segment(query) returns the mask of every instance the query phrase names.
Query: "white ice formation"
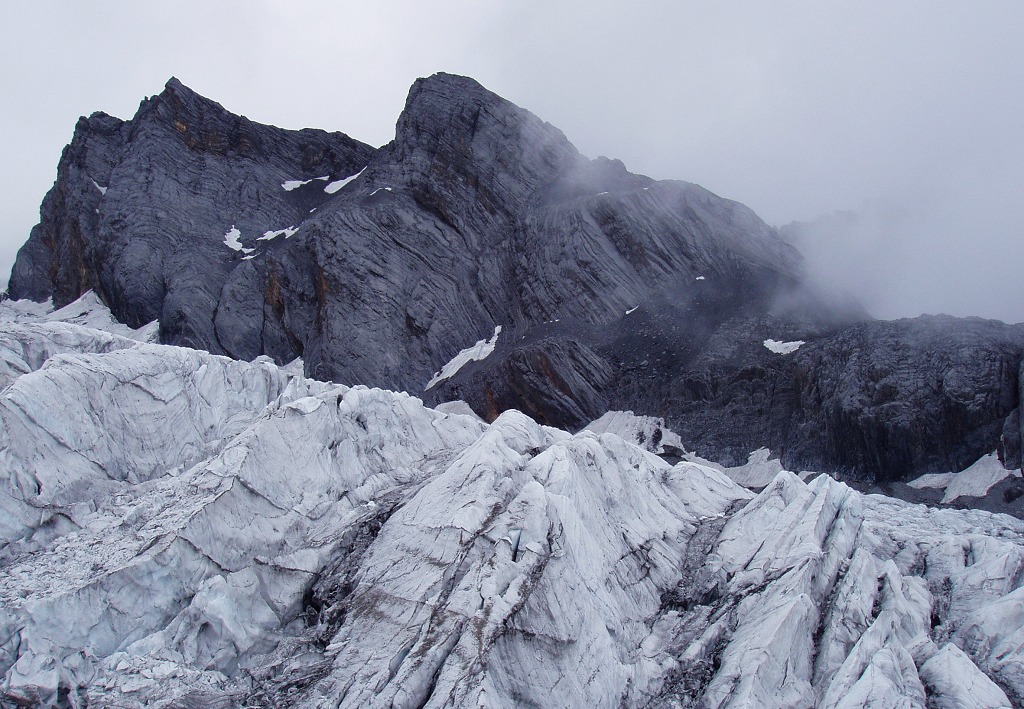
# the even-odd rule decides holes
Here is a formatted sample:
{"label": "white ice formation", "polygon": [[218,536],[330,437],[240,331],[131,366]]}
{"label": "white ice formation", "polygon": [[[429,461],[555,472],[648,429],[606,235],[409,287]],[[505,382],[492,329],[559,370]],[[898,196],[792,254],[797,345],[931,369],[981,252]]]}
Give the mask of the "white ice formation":
{"label": "white ice formation", "polygon": [[495,329],[493,335],[490,339],[477,341],[473,346],[463,349],[439,370],[427,384],[425,388],[429,389],[442,381],[451,377],[463,367],[473,361],[483,360],[493,352],[502,329],[499,324]]}
{"label": "white ice formation", "polygon": [[244,254],[248,254],[253,253],[254,249],[246,247],[240,242],[241,234],[239,229],[233,225],[226,233],[225,232],[223,243],[231,249]]}
{"label": "white ice formation", "polygon": [[266,361],[239,362],[193,350],[143,343],[77,324],[3,319],[0,412],[0,705],[135,707],[755,707],[992,707],[1024,702],[1024,522],[984,512],[934,509],[856,492],[822,474],[809,484],[782,470],[756,496],[711,467],[685,462],[673,465],[611,433],[569,435],[510,410],[489,425],[454,408],[439,412],[404,394],[317,382]]}
{"label": "white ice formation", "polygon": [[973,464],[964,470],[957,473],[942,473],[926,474],[907,483],[916,489],[926,488],[944,489],[942,503],[950,503],[963,496],[984,497],[992,487],[1008,477],[1020,477],[1020,471],[1006,469],[999,460],[997,454],[993,452],[980,458]]}
{"label": "white ice formation", "polygon": [[345,178],[331,182],[324,187],[324,192],[330,194],[334,194],[339,191],[348,184],[359,177],[366,170],[364,169],[355,174]]}
{"label": "white ice formation", "polygon": [[304,180],[289,180],[282,183],[281,186],[285,191],[292,191],[298,188],[311,183],[314,181],[327,181],[331,178],[328,176],[323,176]]}
{"label": "white ice formation", "polygon": [[586,429],[596,434],[613,433],[627,441],[656,454],[663,454],[671,452],[682,454],[685,449],[682,441],[676,433],[667,427],[663,418],[637,415],[630,411],[609,411],[586,426]]}
{"label": "white ice formation", "polygon": [[763,345],[772,352],[778,354],[789,354],[796,351],[801,346],[806,343],[803,341],[791,341],[789,342],[779,341],[772,339],[767,339],[763,341]]}

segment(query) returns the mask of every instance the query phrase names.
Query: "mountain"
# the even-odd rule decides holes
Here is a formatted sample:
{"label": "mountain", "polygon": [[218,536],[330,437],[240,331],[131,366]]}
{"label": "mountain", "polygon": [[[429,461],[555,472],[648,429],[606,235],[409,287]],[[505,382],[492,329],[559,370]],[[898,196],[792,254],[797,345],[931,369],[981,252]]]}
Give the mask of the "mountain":
{"label": "mountain", "polygon": [[[453,405],[430,409],[408,394],[306,379],[297,363],[281,368],[263,356],[252,363],[149,341],[150,329],[128,330],[92,296],[56,312],[22,301],[0,303],[0,669],[3,706],[116,707],[750,707],[1002,707],[1024,703],[1024,522],[985,511],[937,509],[858,492],[824,474],[807,480],[781,470],[755,495],[712,467],[684,461],[674,464],[611,433],[567,433],[508,410],[489,423]],[[596,429],[624,428],[651,443],[659,422],[611,414]]]}
{"label": "mountain", "polygon": [[1021,417],[1019,411],[1024,326],[936,316],[890,322],[873,321],[858,307],[808,285],[799,254],[747,208],[686,182],[650,180],[607,158],[587,159],[556,128],[464,77],[438,74],[414,83],[391,143],[376,150],[336,132],[279,130],[235,116],[173,80],[126,123],[100,113],[80,121],[34,230],[11,272],[10,295],[67,304],[91,288],[120,321],[133,328],[158,319],[161,341],[249,360],[264,354],[281,364],[302,356],[306,374],[316,379],[405,390],[433,404],[462,399],[488,422],[514,408],[542,423],[575,431],[610,410],[662,418],[692,452],[727,465],[741,465],[755,449],[768,448],[791,470],[827,470],[859,485],[890,485],[926,474],[958,472],[995,451],[1007,468],[1020,468]]}

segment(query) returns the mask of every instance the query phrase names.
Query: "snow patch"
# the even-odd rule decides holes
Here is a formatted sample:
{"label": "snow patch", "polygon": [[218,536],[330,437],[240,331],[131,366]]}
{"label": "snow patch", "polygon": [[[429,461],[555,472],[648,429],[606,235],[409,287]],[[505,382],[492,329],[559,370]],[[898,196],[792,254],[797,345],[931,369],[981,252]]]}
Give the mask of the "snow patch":
{"label": "snow patch", "polygon": [[694,279],[698,281],[706,280],[705,276],[701,275],[703,276],[698,276]]}
{"label": "snow patch", "polygon": [[292,191],[299,188],[316,180],[321,181],[325,181],[329,180],[329,176],[322,176],[302,181],[298,180],[290,180],[281,184],[281,187],[286,191]]}
{"label": "snow patch", "polygon": [[261,236],[257,238],[257,241],[269,241],[279,236],[284,235],[286,239],[288,238],[297,232],[297,227],[292,226],[290,227],[278,230],[271,230],[267,231]]}
{"label": "snow patch", "polygon": [[224,234],[224,244],[236,251],[246,254],[252,253],[254,249],[244,247],[240,241],[241,233],[233,224],[232,227]]}
{"label": "snow patch", "polygon": [[625,311],[625,315],[628,315],[632,313],[637,310],[640,306],[638,305]]}
{"label": "snow patch", "polygon": [[372,196],[376,194],[381,191],[386,191],[391,192],[393,188],[389,187],[380,187],[371,192],[370,196]]}
{"label": "snow patch", "polygon": [[923,475],[918,478],[907,482],[907,485],[916,489],[933,488],[938,489],[946,488],[956,475],[956,473],[948,472],[950,473],[932,473]]}
{"label": "snow patch", "polygon": [[1010,476],[1020,477],[1020,472],[1007,470],[998,459],[997,453],[993,452],[980,458],[969,467],[959,472],[936,473],[926,474],[908,482],[907,485],[916,489],[945,489],[941,503],[951,503],[961,496],[984,497],[993,486]]}
{"label": "snow patch", "polygon": [[767,339],[762,343],[765,347],[774,353],[779,354],[788,354],[794,352],[806,342],[802,341],[792,341],[788,342],[778,341],[771,339]]}
{"label": "snow patch", "polygon": [[92,184],[94,185],[96,189],[100,191],[101,195],[105,195],[107,191],[108,188],[100,185],[95,180],[91,180]]}
{"label": "snow patch", "polygon": [[488,340],[480,340],[474,345],[461,351],[446,364],[434,376],[426,385],[426,389],[430,389],[440,382],[451,377],[465,365],[472,361],[484,360],[493,351],[502,328],[499,324],[495,328],[493,336]]}
{"label": "snow patch", "polygon": [[365,167],[357,173],[348,177],[335,181],[331,182],[323,188],[325,193],[334,194],[340,190],[352,181],[359,177],[365,171]]}

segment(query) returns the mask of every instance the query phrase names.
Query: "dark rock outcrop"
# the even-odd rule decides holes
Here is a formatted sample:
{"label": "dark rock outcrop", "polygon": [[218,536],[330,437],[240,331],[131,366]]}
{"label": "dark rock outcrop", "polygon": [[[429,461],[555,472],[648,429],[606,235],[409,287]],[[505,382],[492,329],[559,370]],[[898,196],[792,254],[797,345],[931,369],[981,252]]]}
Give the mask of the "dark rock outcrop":
{"label": "dark rock outcrop", "polygon": [[316,130],[289,131],[259,124],[234,115],[171,78],[162,94],[142,102],[134,119],[125,122],[101,113],[80,120],[58,167],[58,180],[42,204],[40,222],[19,254],[8,286],[12,297],[51,298],[60,307],[93,288],[121,321],[135,327],[159,318],[162,341],[228,353],[218,341],[214,323],[223,288],[245,255],[224,245],[227,232],[237,227],[247,248],[266,231],[301,225],[311,209],[329,197],[320,188],[286,191],[280,185],[287,180],[304,180],[316,177],[343,178],[362,168],[374,150],[344,135]]}
{"label": "dark rock outcrop", "polygon": [[[281,363],[301,355],[311,377],[409,390],[432,403],[462,397],[487,419],[515,407],[548,424],[576,428],[611,408],[664,417],[700,455],[738,464],[757,447],[770,446],[791,467],[823,468],[869,479],[894,480],[961,467],[998,448],[1008,464],[1020,465],[1022,329],[988,321],[939,318],[874,323],[855,306],[839,303],[806,286],[798,253],[748,209],[691,184],[635,176],[616,160],[583,158],[559,130],[464,77],[440,74],[414,83],[392,142],[376,151],[339,133],[284,131],[232,115],[173,80],[127,123],[101,114],[82,119],[11,278],[11,295],[66,303],[91,287],[130,326],[160,318],[162,340],[247,359],[266,353]],[[431,376],[459,351],[493,332],[503,327],[494,353],[427,389]],[[763,346],[766,339],[807,342],[792,354],[778,354]]]}

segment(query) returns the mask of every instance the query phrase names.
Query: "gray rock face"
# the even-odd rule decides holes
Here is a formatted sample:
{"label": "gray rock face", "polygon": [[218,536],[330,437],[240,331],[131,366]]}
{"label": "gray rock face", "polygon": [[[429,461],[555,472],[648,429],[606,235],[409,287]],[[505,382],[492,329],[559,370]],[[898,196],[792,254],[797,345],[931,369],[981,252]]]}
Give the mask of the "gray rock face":
{"label": "gray rock face", "polygon": [[58,307],[74,300],[92,287],[120,320],[135,327],[159,318],[163,340],[223,353],[227,351],[219,342],[213,325],[222,289],[241,264],[243,253],[225,246],[225,234],[237,227],[247,247],[266,231],[300,225],[312,208],[329,197],[321,189],[284,191],[282,181],[327,176],[333,180],[354,173],[365,164],[374,150],[341,134],[314,130],[286,131],[235,116],[172,79],[161,94],[142,103],[134,119],[125,122],[100,113],[80,120],[59,165],[57,182],[42,204],[41,221],[20,253],[11,276],[9,291],[14,298],[53,298]]}
{"label": "gray rock face", "polygon": [[[248,360],[265,353],[281,363],[302,355],[310,377],[407,390],[433,403],[462,398],[489,421],[515,407],[550,425],[577,428],[612,408],[661,417],[699,454],[731,464],[742,463],[751,451],[767,445],[791,467],[825,468],[883,482],[959,468],[998,448],[1007,463],[1019,465],[1021,330],[993,322],[941,319],[880,323],[805,286],[799,254],[748,209],[691,184],[632,175],[619,161],[582,157],[560,131],[467,78],[440,74],[415,82],[391,143],[375,151],[339,133],[284,131],[239,118],[173,81],[128,123],[99,114],[82,121],[61,162],[57,184],[43,203],[42,220],[19,255],[11,281],[11,295],[67,302],[92,287],[120,319],[134,327],[159,317],[162,342],[194,346]],[[435,371],[500,325],[495,352],[428,388]],[[783,355],[765,346],[768,341],[807,343]]]}

